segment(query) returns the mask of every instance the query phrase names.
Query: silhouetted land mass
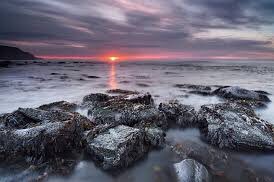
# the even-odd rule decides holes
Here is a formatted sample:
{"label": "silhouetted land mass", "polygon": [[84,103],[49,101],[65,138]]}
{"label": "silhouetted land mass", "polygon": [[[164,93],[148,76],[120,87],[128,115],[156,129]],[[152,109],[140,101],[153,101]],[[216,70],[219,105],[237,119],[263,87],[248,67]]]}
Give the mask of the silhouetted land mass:
{"label": "silhouetted land mass", "polygon": [[14,47],[7,46],[1,45],[0,46],[0,60],[30,60],[39,59],[32,54],[27,52],[25,52],[18,48]]}

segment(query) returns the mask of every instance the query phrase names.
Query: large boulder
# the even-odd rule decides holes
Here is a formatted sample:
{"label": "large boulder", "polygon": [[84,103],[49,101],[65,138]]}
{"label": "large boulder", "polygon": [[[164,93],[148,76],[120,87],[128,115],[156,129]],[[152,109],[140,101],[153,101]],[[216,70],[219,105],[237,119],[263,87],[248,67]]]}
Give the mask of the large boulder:
{"label": "large boulder", "polygon": [[219,96],[220,97],[231,100],[246,100],[251,101],[266,102],[270,102],[270,100],[267,95],[260,91],[255,91],[249,90],[236,86],[224,86],[226,87],[221,87],[214,91],[213,93]]}
{"label": "large boulder", "polygon": [[166,127],[166,120],[163,113],[158,110],[154,105],[154,102],[150,94],[137,94],[114,96],[110,96],[103,94],[91,94],[85,97],[84,96],[83,105],[88,107],[88,113],[97,124],[108,124],[123,125],[141,127],[153,126],[162,127]]}
{"label": "large boulder", "polygon": [[164,113],[170,126],[174,125],[177,126],[182,127],[186,127],[197,126],[197,114],[194,108],[195,107],[193,107],[189,105],[185,105],[181,104],[177,101],[171,101],[168,103],[160,103],[159,107],[158,109]]}
{"label": "large boulder", "polygon": [[58,110],[53,110],[47,111],[39,109],[25,108],[20,108],[12,113],[5,114],[0,117],[0,121],[1,125],[0,130],[0,158],[3,160],[15,160],[19,158],[24,158],[27,162],[36,163],[44,162],[59,156],[82,148],[84,141],[82,140],[84,131],[89,130],[94,127],[94,124],[87,118],[77,113],[71,113]]}
{"label": "large boulder", "polygon": [[98,135],[97,137],[93,138],[92,137],[87,139],[87,150],[94,159],[104,170],[119,169],[125,168],[142,157],[148,151],[148,147],[145,142],[145,135],[143,131],[139,129],[121,125],[110,129]]}
{"label": "large boulder", "polygon": [[221,148],[227,148],[239,150],[247,150],[251,149],[258,150],[274,150],[274,126],[267,122],[257,117],[255,113],[251,107],[239,105],[235,103],[223,103],[219,104],[215,104],[207,105],[202,106],[199,112],[199,121],[203,123],[204,128],[202,130],[208,142]]}
{"label": "large boulder", "polygon": [[[179,141],[173,142],[171,148],[174,153],[175,151],[176,161],[180,161],[186,159],[190,159],[188,158],[194,159],[205,166],[210,174],[210,181],[271,181],[271,176],[273,176],[270,170],[266,171],[262,171],[258,166],[251,166],[249,162],[245,161],[242,157],[238,155],[226,150],[222,150],[212,146],[206,144],[206,143],[199,141],[195,141],[187,139],[183,139]],[[266,180],[266,179],[270,177],[270,180]],[[250,173],[246,171],[253,171]]]}
{"label": "large boulder", "polygon": [[174,166],[177,176],[179,182],[206,182],[210,181],[209,178],[209,174],[205,166],[204,166],[198,162],[192,159],[186,159],[182,161],[181,162],[174,164]]}

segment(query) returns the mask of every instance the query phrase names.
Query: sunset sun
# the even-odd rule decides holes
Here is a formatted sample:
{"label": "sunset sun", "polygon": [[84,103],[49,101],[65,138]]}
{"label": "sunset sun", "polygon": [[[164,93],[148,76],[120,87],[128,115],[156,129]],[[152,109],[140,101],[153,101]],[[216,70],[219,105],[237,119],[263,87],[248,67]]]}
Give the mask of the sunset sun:
{"label": "sunset sun", "polygon": [[112,56],[108,58],[110,59],[108,60],[113,61],[117,61],[119,58],[120,57]]}

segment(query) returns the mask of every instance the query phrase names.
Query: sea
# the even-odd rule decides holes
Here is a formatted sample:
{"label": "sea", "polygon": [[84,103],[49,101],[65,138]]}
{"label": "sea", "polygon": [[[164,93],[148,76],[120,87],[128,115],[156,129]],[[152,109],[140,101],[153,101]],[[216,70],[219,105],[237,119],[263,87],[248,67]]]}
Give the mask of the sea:
{"label": "sea", "polygon": [[[64,100],[70,102],[81,103],[83,97],[88,94],[93,93],[104,93],[110,89],[124,89],[151,93],[155,101],[155,104],[172,100],[177,100],[182,103],[194,106],[196,110],[199,110],[200,106],[206,104],[212,104],[224,102],[216,96],[203,96],[188,93],[188,90],[176,87],[176,84],[190,84],[210,86],[214,87],[223,86],[239,86],[247,89],[256,90],[262,90],[270,93],[270,98],[273,102],[269,103],[267,107],[256,111],[259,117],[273,124],[274,124],[274,61],[260,60],[213,60],[209,61],[161,60],[104,62],[93,60],[37,60],[35,61],[13,61],[13,64],[6,68],[0,68],[0,114],[11,112],[19,108],[37,107],[43,104]],[[84,158],[80,160],[74,168],[72,173],[68,176],[54,175],[48,177],[46,181],[60,182],[64,181],[68,182],[79,181],[102,181],[106,182],[127,181],[171,181],[173,179],[168,176],[174,172],[173,164],[178,162],[168,147],[150,152],[147,156],[128,169],[123,171],[116,175],[109,174],[103,171],[99,168],[90,160]],[[224,152],[229,156],[228,160],[233,158],[232,165],[224,169],[221,174],[223,177],[211,180],[216,181],[248,181],[246,171],[251,171],[255,175],[254,179],[265,179],[269,181],[274,181],[274,153],[222,151],[204,142],[198,129],[188,128],[190,129],[171,129],[167,131],[167,143],[178,143],[182,144],[191,142],[216,151]],[[5,167],[0,167],[0,181],[5,181],[11,176],[19,174],[16,170],[9,170]],[[87,115],[86,111],[78,109],[79,114]],[[263,178],[258,177],[260,174]]]}

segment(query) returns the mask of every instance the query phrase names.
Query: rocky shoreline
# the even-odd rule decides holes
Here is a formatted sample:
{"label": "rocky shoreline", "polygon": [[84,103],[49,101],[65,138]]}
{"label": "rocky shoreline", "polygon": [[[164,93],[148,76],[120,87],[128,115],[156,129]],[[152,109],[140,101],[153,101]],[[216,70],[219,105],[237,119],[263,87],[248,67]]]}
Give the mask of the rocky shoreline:
{"label": "rocky shoreline", "polygon": [[[239,87],[224,86],[213,89],[209,86],[191,85],[180,84],[175,87],[191,89],[191,93],[206,95],[215,95],[223,99],[225,103],[204,105],[197,112],[192,105],[186,105],[175,100],[156,106],[151,94],[117,89],[108,91],[111,95],[99,93],[86,95],[80,105],[63,101],[43,105],[37,108],[20,108],[14,112],[0,115],[0,160],[5,164],[9,165],[21,161],[27,169],[21,174],[6,181],[16,181],[16,179],[24,179],[28,181],[44,181],[48,175],[56,173],[66,175],[70,173],[81,155],[85,155],[95,162],[98,167],[107,172],[119,171],[124,170],[147,155],[152,150],[168,147],[181,157],[182,161],[175,164],[176,178],[180,181],[190,180],[195,181],[210,181],[212,175],[217,175],[209,161],[202,158],[193,157],[193,153],[186,150],[195,150],[195,146],[183,146],[175,144],[166,143],[165,138],[167,130],[174,127],[181,128],[195,127],[200,130],[205,141],[220,150],[225,149],[240,151],[270,152],[274,151],[274,126],[268,122],[261,119],[254,112],[255,108],[265,107],[270,100],[267,92],[247,90]],[[76,112],[77,108],[88,109],[88,116],[83,116]]]}

